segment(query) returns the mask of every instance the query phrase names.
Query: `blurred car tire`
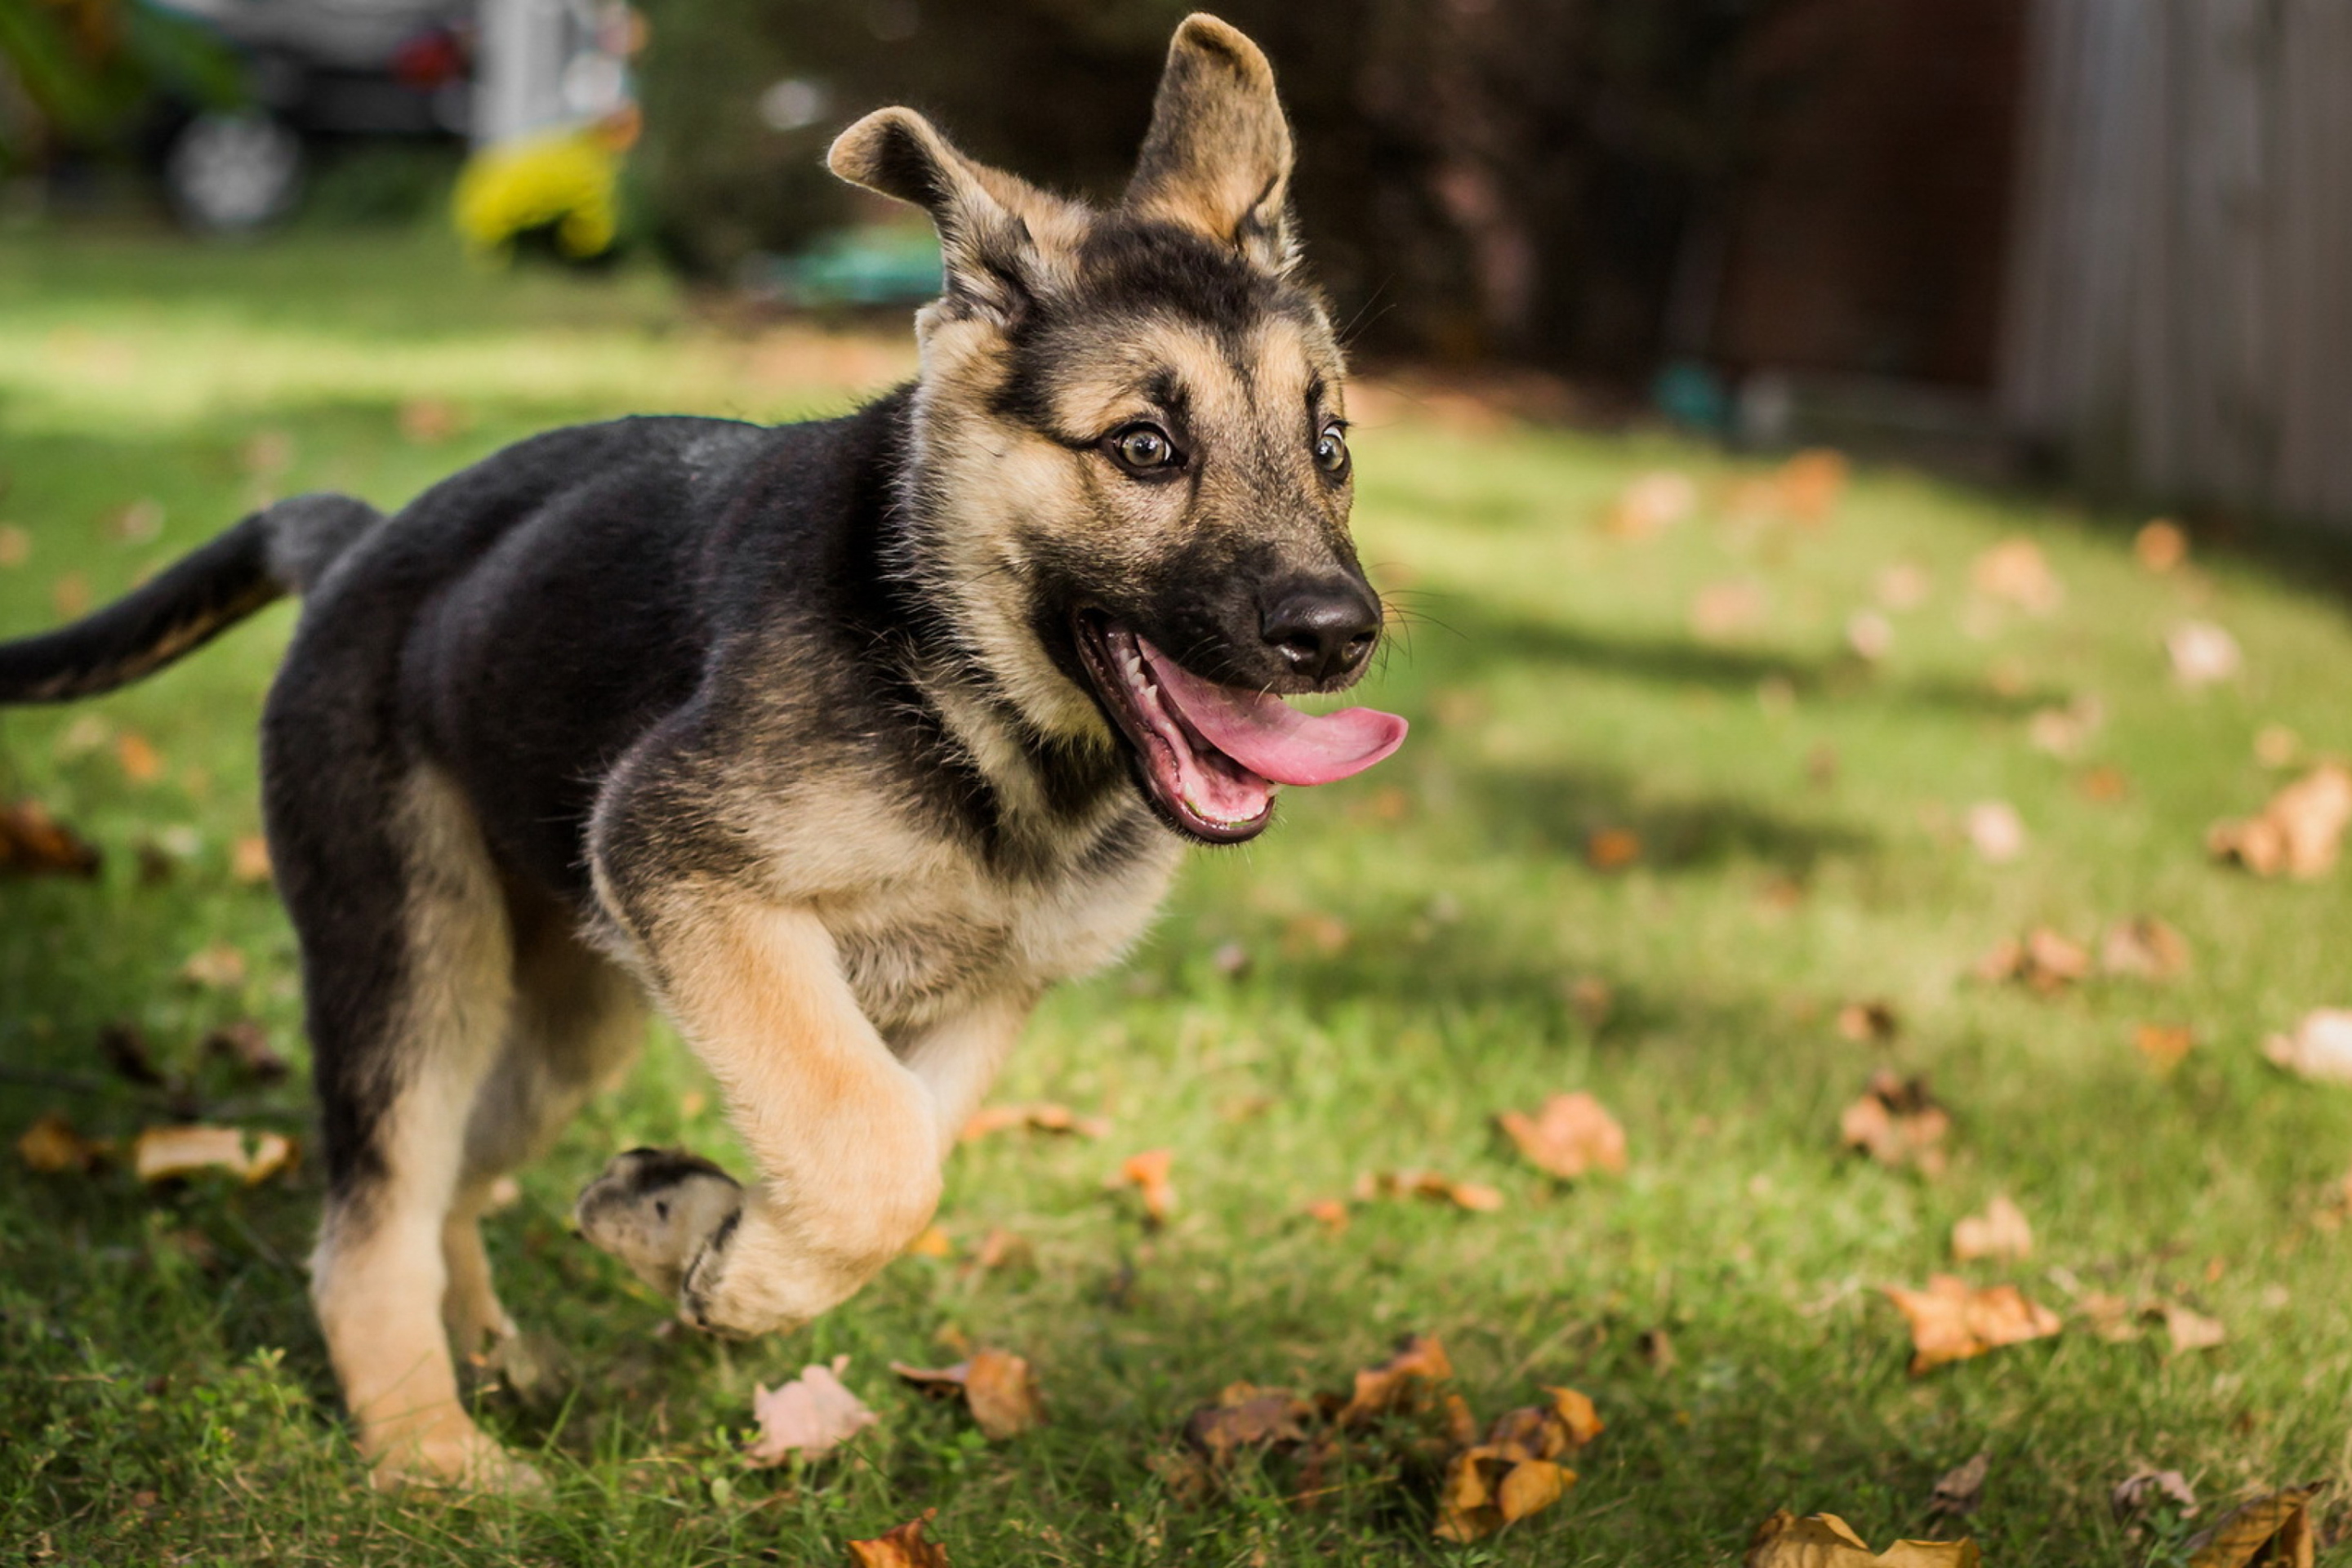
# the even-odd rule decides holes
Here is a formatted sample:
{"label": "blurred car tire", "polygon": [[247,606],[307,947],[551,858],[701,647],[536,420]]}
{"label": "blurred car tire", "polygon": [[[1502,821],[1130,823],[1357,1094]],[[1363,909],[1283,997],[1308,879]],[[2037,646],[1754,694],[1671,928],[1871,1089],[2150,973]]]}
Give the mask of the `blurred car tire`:
{"label": "blurred car tire", "polygon": [[278,119],[267,114],[202,113],[189,120],[172,141],[163,161],[164,189],[180,221],[194,230],[216,233],[246,233],[270,223],[290,210],[301,187],[305,158],[302,138]]}

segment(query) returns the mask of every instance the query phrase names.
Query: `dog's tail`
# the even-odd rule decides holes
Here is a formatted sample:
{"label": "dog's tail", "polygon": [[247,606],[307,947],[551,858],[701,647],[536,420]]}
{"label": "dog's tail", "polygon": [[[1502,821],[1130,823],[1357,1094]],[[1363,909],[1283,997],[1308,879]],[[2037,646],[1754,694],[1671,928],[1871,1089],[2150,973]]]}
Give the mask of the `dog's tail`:
{"label": "dog's tail", "polygon": [[288,499],[253,514],[116,602],[49,633],[0,645],[0,704],[58,702],[98,695],[139,679],[179,658],[287,593],[309,590],[344,551],[383,519],[374,508],[351,497],[322,492]]}

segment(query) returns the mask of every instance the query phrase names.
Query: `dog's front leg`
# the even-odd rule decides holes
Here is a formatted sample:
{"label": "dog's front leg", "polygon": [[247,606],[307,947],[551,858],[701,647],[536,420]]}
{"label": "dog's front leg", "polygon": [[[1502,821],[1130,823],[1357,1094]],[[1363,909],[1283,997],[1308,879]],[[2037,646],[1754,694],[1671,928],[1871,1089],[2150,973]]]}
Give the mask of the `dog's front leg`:
{"label": "dog's front leg", "polygon": [[925,1079],[897,1057],[863,1013],[842,973],[831,934],[813,912],[730,893],[703,893],[641,935],[654,976],[675,1022],[719,1084],[739,1133],[759,1168],[756,1184],[742,1193],[707,1163],[642,1152],[624,1156],[582,1195],[577,1210],[583,1235],[622,1256],[647,1280],[675,1291],[684,1317],[710,1331],[741,1336],[795,1328],[853,1294],[927,1225],[940,1195],[941,1155],[953,1136]]}

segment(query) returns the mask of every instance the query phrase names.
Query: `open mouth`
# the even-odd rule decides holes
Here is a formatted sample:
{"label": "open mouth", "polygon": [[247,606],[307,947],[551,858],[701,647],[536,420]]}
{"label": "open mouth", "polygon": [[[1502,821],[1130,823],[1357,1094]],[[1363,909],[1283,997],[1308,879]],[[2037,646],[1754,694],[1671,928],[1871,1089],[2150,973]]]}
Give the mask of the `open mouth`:
{"label": "open mouth", "polygon": [[1081,614],[1076,623],[1080,653],[1101,698],[1137,752],[1147,789],[1170,819],[1185,833],[1210,843],[1237,843],[1255,837],[1271,820],[1275,789],[1278,784],[1312,785],[1351,776],[1386,758],[1402,742],[1408,724],[1400,717],[1359,707],[1320,716],[1300,712],[1272,693],[1220,685],[1188,672],[1145,638],[1096,614]]}

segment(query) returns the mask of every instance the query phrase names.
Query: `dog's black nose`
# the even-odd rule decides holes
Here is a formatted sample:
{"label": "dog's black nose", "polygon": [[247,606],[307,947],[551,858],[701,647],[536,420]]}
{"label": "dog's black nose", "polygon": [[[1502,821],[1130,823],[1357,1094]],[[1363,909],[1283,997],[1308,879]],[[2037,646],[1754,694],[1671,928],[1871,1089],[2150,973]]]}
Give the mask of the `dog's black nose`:
{"label": "dog's black nose", "polygon": [[1363,664],[1377,640],[1381,624],[1380,606],[1364,586],[1343,579],[1301,584],[1284,590],[1268,600],[1262,620],[1262,635],[1290,671],[1319,684],[1354,672]]}

